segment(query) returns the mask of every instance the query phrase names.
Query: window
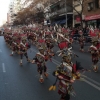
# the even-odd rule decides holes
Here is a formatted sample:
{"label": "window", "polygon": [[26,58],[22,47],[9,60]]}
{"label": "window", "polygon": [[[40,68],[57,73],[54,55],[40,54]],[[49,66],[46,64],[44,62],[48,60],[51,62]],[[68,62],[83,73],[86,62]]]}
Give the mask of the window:
{"label": "window", "polygon": [[99,1],[99,9],[100,7],[100,0]]}
{"label": "window", "polygon": [[99,4],[100,0],[95,0],[95,7],[98,8],[99,8]]}
{"label": "window", "polygon": [[89,11],[93,10],[94,6],[94,4],[95,3],[92,2],[88,3],[88,11]]}
{"label": "window", "polygon": [[95,8],[100,8],[100,0],[95,0]]}

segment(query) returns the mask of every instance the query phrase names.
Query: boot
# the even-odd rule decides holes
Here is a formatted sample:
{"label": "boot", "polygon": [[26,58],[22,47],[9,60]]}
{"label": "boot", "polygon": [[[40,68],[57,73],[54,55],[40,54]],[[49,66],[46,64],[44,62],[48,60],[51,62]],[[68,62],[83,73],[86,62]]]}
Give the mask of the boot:
{"label": "boot", "polygon": [[95,64],[93,69],[95,73],[96,72],[98,71],[98,68]]}
{"label": "boot", "polygon": [[28,62],[30,62],[30,59],[27,59]]}
{"label": "boot", "polygon": [[22,60],[20,60],[20,66],[24,65],[22,64]]}
{"label": "boot", "polygon": [[48,76],[48,73],[44,73],[44,75],[47,79]]}
{"label": "boot", "polygon": [[10,56],[13,56],[13,52],[14,54],[13,50]]}
{"label": "boot", "polygon": [[84,52],[84,49],[81,49],[82,52]]}
{"label": "boot", "polygon": [[44,82],[43,76],[41,75],[39,80],[41,84],[42,83]]}

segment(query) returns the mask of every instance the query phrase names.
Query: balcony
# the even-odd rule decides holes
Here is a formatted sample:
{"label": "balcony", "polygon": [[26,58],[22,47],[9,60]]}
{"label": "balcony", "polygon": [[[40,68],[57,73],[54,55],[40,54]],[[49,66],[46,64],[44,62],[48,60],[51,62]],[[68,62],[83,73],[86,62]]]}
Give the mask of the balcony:
{"label": "balcony", "polygon": [[[66,13],[66,8],[63,8],[54,12],[51,12],[50,17],[57,16],[61,15],[62,14]],[[73,12],[73,9],[69,7],[67,7],[67,11],[68,13]]]}

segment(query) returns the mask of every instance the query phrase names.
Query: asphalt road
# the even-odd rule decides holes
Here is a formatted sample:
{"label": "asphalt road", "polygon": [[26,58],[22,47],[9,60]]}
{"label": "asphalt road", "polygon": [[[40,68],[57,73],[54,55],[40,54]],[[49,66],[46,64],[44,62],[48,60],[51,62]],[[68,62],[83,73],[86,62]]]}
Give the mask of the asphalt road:
{"label": "asphalt road", "polygon": [[[6,44],[3,37],[1,35],[0,40],[0,100],[59,100],[59,95],[57,94],[57,90],[55,91],[48,91],[48,88],[54,83],[55,79],[52,75],[52,71],[56,69],[57,63],[58,65],[61,59],[62,58],[57,57],[57,56],[53,58],[52,62],[48,61],[47,64],[49,76],[47,80],[46,78],[44,82],[42,85],[39,81],[39,76],[37,72],[37,66],[34,64],[28,63],[25,58],[23,64],[23,67],[20,67],[19,64],[19,55],[15,54],[12,58],[12,56],[10,56],[11,51]],[[83,78],[84,78],[83,81],[77,81],[73,84],[76,94],[76,96],[71,98],[71,100],[100,100],[100,67],[98,73],[94,73],[93,71],[84,73]],[[90,54],[86,53],[88,52],[82,53],[79,50],[79,45],[77,44],[73,44],[74,52],[80,57],[75,59],[81,62],[83,67],[89,69],[91,69],[91,65],[92,66]],[[37,48],[34,46],[32,46],[32,52],[28,51],[29,57],[31,59],[34,57],[37,51]],[[58,50],[57,46],[55,46],[54,51]],[[87,51],[88,48],[88,45],[84,47]],[[74,62],[76,61],[74,60],[73,60]]]}

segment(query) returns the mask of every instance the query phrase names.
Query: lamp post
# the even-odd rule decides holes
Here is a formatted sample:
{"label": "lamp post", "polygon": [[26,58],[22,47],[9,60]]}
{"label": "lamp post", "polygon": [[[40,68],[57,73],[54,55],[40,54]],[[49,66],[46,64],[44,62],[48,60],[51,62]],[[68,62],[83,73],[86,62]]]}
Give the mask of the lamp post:
{"label": "lamp post", "polygon": [[67,20],[67,0],[65,0],[65,12],[66,20],[66,24],[65,25],[67,29],[67,23],[68,25]]}

